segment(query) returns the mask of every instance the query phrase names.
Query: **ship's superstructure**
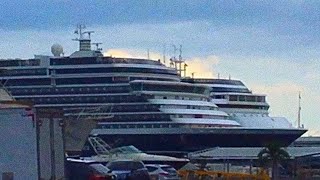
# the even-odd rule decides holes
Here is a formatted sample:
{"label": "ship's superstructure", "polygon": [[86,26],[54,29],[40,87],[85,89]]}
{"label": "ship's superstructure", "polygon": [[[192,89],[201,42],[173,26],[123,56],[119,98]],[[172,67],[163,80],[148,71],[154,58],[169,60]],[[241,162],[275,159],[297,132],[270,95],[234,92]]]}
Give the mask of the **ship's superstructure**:
{"label": "ship's superstructure", "polygon": [[[84,31],[81,25],[76,32],[81,36],[77,39],[80,43],[80,49],[69,56],[63,56],[63,48],[57,44],[52,47],[53,57],[47,56],[37,56],[33,59],[22,60],[18,59],[12,59],[0,60],[1,73],[0,77],[1,83],[5,85],[10,93],[19,101],[32,101],[35,108],[56,108],[63,109],[65,118],[70,119],[94,119],[99,121],[97,128],[91,133],[100,135],[109,144],[113,146],[128,145],[134,145],[143,151],[192,151],[217,146],[259,146],[276,138],[285,144],[289,144],[306,131],[287,126],[261,127],[248,126],[240,120],[234,118],[229,109],[237,108],[239,113],[249,106],[240,102],[243,97],[249,102],[253,99],[258,105],[251,109],[267,112],[268,106],[263,96],[253,96],[247,89],[240,87],[241,92],[224,90],[220,92],[216,91],[212,94],[212,88],[207,85],[181,82],[178,71],[174,68],[167,67],[160,62],[147,59],[104,57],[99,48],[91,51],[90,44],[90,35],[93,31]],[[233,101],[235,97],[239,102]]]}
{"label": "ship's superstructure", "polygon": [[292,124],[284,117],[270,117],[268,111],[269,105],[266,101],[266,95],[262,94],[255,94],[246,87],[242,82],[238,80],[224,79],[195,79],[197,78],[189,79],[187,78],[182,81],[200,85],[206,85],[211,88],[210,93],[212,100],[220,109],[228,114],[230,118],[245,127],[260,128],[293,128]]}

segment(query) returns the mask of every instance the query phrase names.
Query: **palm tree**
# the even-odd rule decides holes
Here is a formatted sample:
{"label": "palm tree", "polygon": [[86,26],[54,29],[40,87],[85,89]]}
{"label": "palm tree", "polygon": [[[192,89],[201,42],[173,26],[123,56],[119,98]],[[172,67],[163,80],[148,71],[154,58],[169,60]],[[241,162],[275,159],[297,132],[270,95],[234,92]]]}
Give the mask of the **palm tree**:
{"label": "palm tree", "polygon": [[277,143],[271,143],[269,144],[259,152],[258,157],[259,160],[262,166],[270,165],[271,162],[272,166],[272,179],[274,180],[277,178],[278,174],[278,165],[285,160],[289,159],[290,157],[289,153],[284,149]]}

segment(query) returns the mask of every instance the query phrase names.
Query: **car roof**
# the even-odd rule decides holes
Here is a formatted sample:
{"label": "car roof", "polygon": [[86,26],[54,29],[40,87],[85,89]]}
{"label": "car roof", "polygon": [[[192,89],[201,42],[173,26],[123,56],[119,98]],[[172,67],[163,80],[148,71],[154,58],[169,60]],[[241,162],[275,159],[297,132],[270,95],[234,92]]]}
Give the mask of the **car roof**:
{"label": "car roof", "polygon": [[161,164],[145,164],[145,166],[159,167],[173,167],[171,165]]}
{"label": "car roof", "polygon": [[110,161],[108,162],[141,162],[143,161],[129,159],[119,159]]}

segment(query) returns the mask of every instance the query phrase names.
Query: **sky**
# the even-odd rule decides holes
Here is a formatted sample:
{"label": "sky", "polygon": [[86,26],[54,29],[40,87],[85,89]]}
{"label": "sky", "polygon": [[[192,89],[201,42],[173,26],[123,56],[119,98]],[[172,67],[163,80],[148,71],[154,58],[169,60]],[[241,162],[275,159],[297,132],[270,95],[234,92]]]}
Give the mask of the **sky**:
{"label": "sky", "polygon": [[36,54],[51,54],[50,50],[51,44],[58,43],[63,46],[65,54],[69,55],[78,48],[78,44],[70,39],[77,38],[73,33],[77,24],[86,24],[88,30],[94,30],[92,37],[93,42],[101,42],[104,53],[113,56],[147,57],[148,50],[151,58],[162,60],[164,53],[167,59],[174,56],[173,45],[182,45],[182,56],[189,66],[187,70],[188,76],[193,72],[195,77],[217,78],[218,74],[220,78],[238,79],[244,82],[254,93],[265,94],[270,105],[270,115],[275,116],[284,116],[296,127],[298,112],[298,95],[301,91],[301,120],[305,128],[310,129],[306,135],[320,135],[320,1],[316,0],[258,1],[226,0],[178,0],[174,1],[170,0],[76,0],[22,0],[18,1],[2,0],[0,4],[0,58],[31,58]]}

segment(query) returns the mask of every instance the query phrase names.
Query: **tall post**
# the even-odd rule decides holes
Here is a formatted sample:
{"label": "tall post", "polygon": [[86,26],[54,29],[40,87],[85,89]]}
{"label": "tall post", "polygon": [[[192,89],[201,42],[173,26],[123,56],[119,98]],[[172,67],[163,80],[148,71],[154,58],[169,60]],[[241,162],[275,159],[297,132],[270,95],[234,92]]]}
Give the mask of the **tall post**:
{"label": "tall post", "polygon": [[166,61],[166,44],[164,44],[163,49],[163,62],[165,65]]}
{"label": "tall post", "polygon": [[182,76],[182,45],[180,45],[179,52],[179,72],[181,78]]}
{"label": "tall post", "polygon": [[300,125],[301,121],[300,123],[301,117],[301,93],[299,90],[299,96],[298,105],[299,103],[298,112],[298,128],[302,127]]}

